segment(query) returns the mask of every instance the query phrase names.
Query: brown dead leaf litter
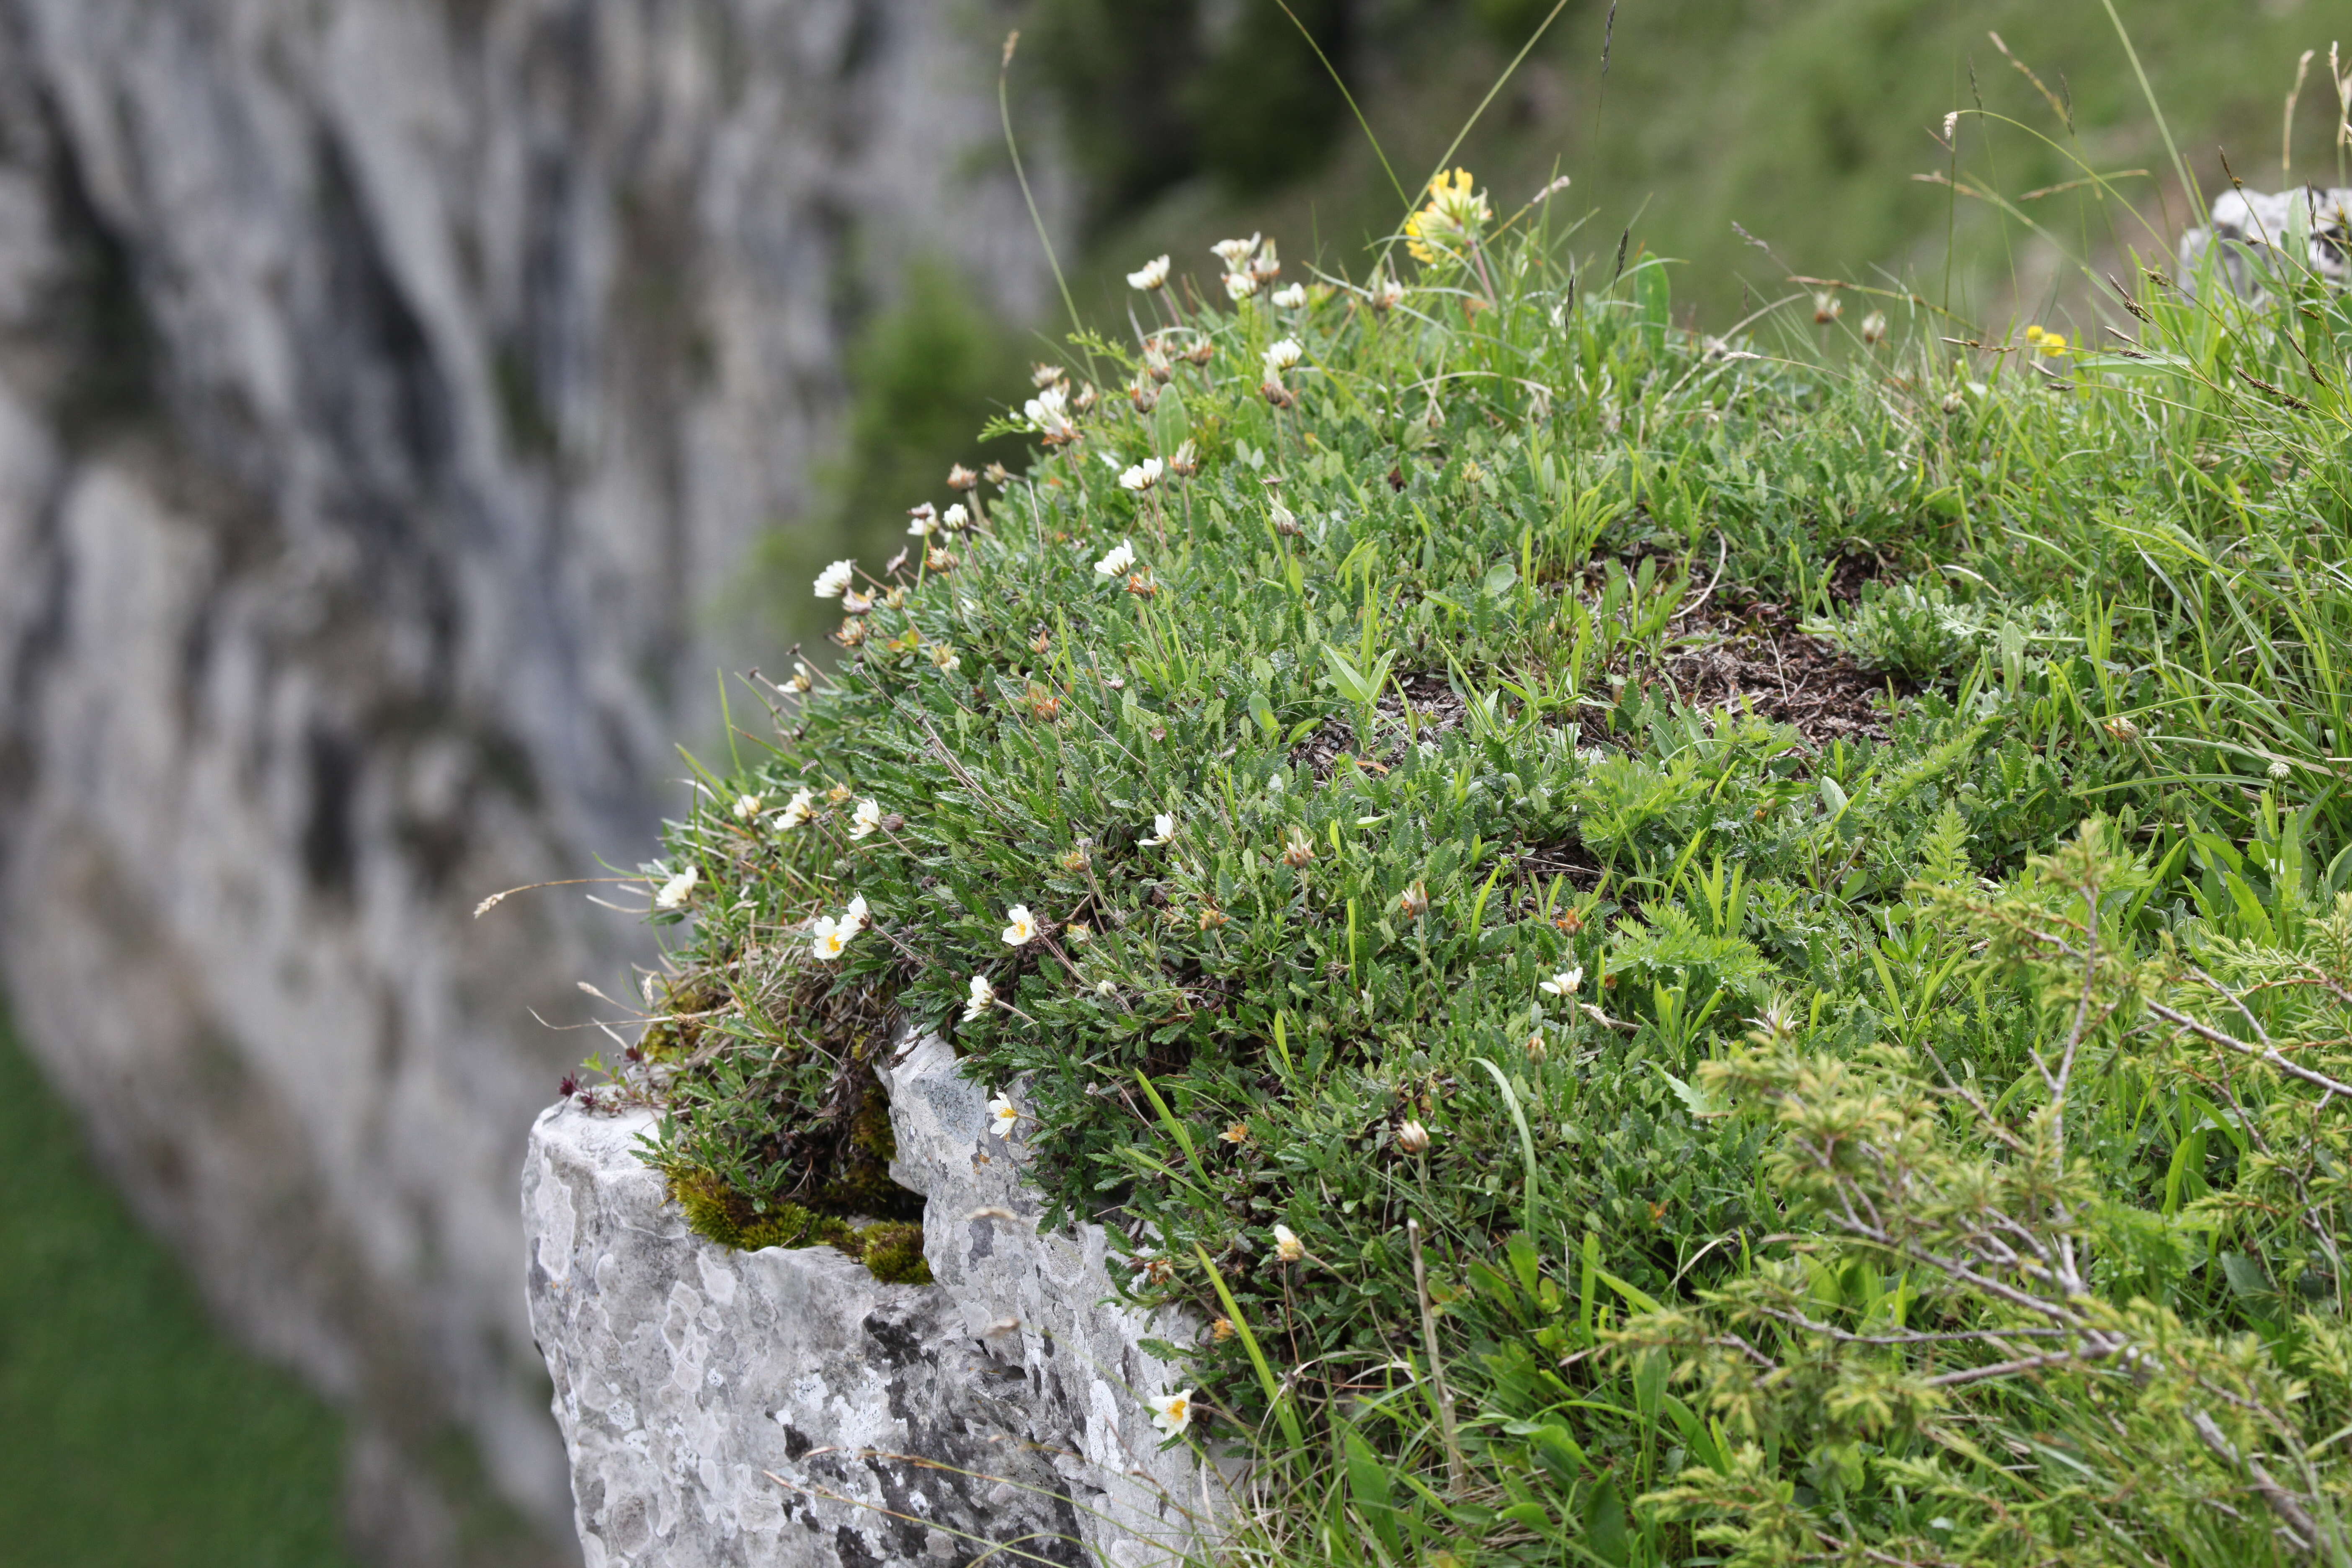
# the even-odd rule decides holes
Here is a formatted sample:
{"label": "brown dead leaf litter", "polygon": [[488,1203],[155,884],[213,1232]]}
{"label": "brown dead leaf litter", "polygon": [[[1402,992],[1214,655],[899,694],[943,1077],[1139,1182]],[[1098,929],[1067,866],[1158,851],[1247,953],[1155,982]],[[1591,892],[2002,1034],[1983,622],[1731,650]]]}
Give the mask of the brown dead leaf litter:
{"label": "brown dead leaf litter", "polygon": [[[1612,671],[1640,690],[1701,710],[1748,712],[1795,728],[1811,753],[1839,741],[1884,739],[1889,705],[1908,693],[1903,681],[1862,668],[1833,644],[1802,632],[1786,605],[1756,601],[1742,606],[1701,605],[1677,622],[1662,660],[1621,661]],[[1377,704],[1388,738],[1378,757],[1361,756],[1352,725],[1338,717],[1325,722],[1291,751],[1288,761],[1324,782],[1342,756],[1355,756],[1360,764],[1382,772],[1401,759],[1409,739],[1433,740],[1466,723],[1469,704],[1442,673],[1423,672],[1401,677],[1402,699],[1394,685]],[[1586,734],[1594,743],[1629,744],[1633,736],[1609,736],[1588,721]]]}

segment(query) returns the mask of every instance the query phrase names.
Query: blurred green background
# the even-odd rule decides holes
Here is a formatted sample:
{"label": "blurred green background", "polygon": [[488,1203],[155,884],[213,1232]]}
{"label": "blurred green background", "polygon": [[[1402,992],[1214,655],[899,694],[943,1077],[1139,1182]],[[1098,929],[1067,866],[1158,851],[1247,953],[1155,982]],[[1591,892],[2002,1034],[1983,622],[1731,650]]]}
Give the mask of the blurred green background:
{"label": "blurred green background", "polygon": [[344,1439],[338,1418],[281,1371],[261,1365],[222,1342],[172,1259],[134,1221],[89,1163],[78,1129],[5,1029],[0,1027],[0,1562],[56,1568],[331,1568],[346,1563],[339,1515]]}
{"label": "blurred green background", "polygon": [[[2025,319],[2093,327],[2084,272],[2122,271],[2127,248],[2165,255],[2188,210],[2156,123],[2102,0],[1571,0],[1455,154],[1507,214],[1559,173],[1573,178],[1549,215],[1587,257],[1628,246],[1678,258],[1677,311],[1690,325],[1718,331],[1805,274],[1902,286],[1992,330]],[[88,1165],[69,1121],[8,1041],[0,1043],[0,1559],[56,1565],[336,1564],[343,1436],[336,1418],[290,1383],[220,1343],[164,1253],[140,1232]],[[1081,312],[1107,333],[1126,332],[1125,271],[1160,251],[1203,273],[1214,238],[1260,229],[1279,238],[1289,279],[1320,266],[1356,272],[1405,209],[1347,102],[1275,0],[1037,0],[991,13],[1024,29],[1012,79],[1017,121],[1034,148],[1060,139],[1082,179],[1082,228],[1064,262]],[[845,553],[877,563],[902,543],[906,506],[946,499],[948,463],[985,459],[971,432],[1026,387],[1025,363],[1054,353],[1066,323],[1006,324],[980,313],[941,267],[916,267],[894,302],[866,314],[847,369],[854,396],[814,519],[773,540],[759,590],[788,637],[821,636],[806,577]],[[2303,49],[2320,51],[2292,134],[2295,174],[2341,184],[2325,30],[2352,18],[2305,0],[2116,0],[2180,151],[2200,184],[2217,190],[2228,167],[2259,189],[2279,186],[2284,100]],[[1401,183],[1415,190],[1549,6],[1544,0],[1289,0],[1349,85]],[[2112,174],[2147,220],[2081,189],[2020,202],[2041,233],[1913,175],[1940,171],[2013,198],[2078,177],[2075,159]],[[1967,111],[1956,159],[1932,135],[1951,110]],[[1996,30],[2039,89],[1991,41]]]}

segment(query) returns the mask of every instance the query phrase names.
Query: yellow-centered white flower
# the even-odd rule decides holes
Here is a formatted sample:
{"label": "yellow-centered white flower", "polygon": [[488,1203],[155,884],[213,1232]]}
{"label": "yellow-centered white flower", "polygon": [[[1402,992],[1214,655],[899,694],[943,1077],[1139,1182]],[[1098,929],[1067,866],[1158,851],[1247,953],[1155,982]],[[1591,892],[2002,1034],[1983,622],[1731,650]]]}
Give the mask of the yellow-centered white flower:
{"label": "yellow-centered white flower", "polygon": [[1145,291],[1156,290],[1164,286],[1170,273],[1171,257],[1165,253],[1147,262],[1136,271],[1126,274],[1126,279],[1131,289]]}
{"label": "yellow-centered white flower", "polygon": [[843,955],[850,940],[857,934],[865,923],[861,909],[839,918],[820,915],[813,923],[811,930],[813,956],[821,961],[837,960]]}
{"label": "yellow-centered white flower", "polygon": [[740,796],[733,805],[734,815],[740,820],[749,821],[759,815],[763,805],[762,797],[756,794],[746,794]]}
{"label": "yellow-centered white flower", "polygon": [[1164,1434],[1171,1436],[1182,1434],[1188,1427],[1192,1417],[1192,1390],[1187,1389],[1148,1398],[1145,1403],[1151,1412],[1152,1423]]}
{"label": "yellow-centered white flower", "polygon": [[808,821],[814,807],[814,796],[811,791],[804,789],[796,792],[779,818],[777,825],[780,830],[789,830],[796,827]]}
{"label": "yellow-centered white flower", "polygon": [[970,1023],[975,1021],[992,1007],[996,1001],[996,993],[992,984],[984,975],[975,974],[970,977],[968,998],[963,1014],[963,1022]]}
{"label": "yellow-centered white flower", "polygon": [[1269,378],[1277,378],[1284,373],[1298,364],[1303,355],[1303,346],[1294,339],[1284,338],[1272,343],[1264,352],[1263,359]]}
{"label": "yellow-centered white flower", "polygon": [[1119,481],[1121,487],[1130,491],[1139,492],[1148,490],[1157,484],[1165,470],[1162,461],[1156,457],[1148,457],[1138,464],[1129,468],[1120,475]]}
{"label": "yellow-centered white flower", "polygon": [[1097,574],[1114,578],[1123,575],[1132,570],[1137,559],[1130,542],[1123,541],[1095,563],[1094,569]]}
{"label": "yellow-centered white flower", "polygon": [[1176,829],[1176,818],[1172,813],[1156,814],[1153,822],[1153,836],[1140,840],[1142,847],[1155,847],[1166,845],[1172,841]]}
{"label": "yellow-centered white flower", "polygon": [[856,563],[850,560],[837,560],[830,564],[818,575],[814,584],[814,595],[822,599],[837,599],[855,579]]}
{"label": "yellow-centered white flower", "polygon": [[877,830],[881,825],[882,813],[877,802],[870,797],[860,801],[853,812],[849,834],[853,839],[861,839]]}
{"label": "yellow-centered white flower", "polygon": [[667,879],[656,895],[654,902],[656,908],[668,910],[680,908],[690,899],[698,880],[698,868],[689,865]]}
{"label": "yellow-centered white flower", "polygon": [[1550,978],[1539,983],[1539,990],[1550,995],[1564,997],[1573,994],[1580,987],[1583,975],[1582,968],[1579,966],[1557,973]]}
{"label": "yellow-centered white flower", "polygon": [[1018,1122],[1021,1113],[1016,1104],[1006,1094],[999,1093],[990,1099],[987,1108],[992,1133],[998,1138],[1009,1140]]}
{"label": "yellow-centered white flower", "polygon": [[1285,1263],[1300,1261],[1305,1256],[1305,1249],[1300,1238],[1285,1225],[1277,1224],[1272,1227],[1277,1258]]}
{"label": "yellow-centered white flower", "polygon": [[1024,945],[1035,938],[1038,925],[1027,906],[1016,904],[1007,910],[1008,924],[1001,933],[1002,940],[1009,945]]}

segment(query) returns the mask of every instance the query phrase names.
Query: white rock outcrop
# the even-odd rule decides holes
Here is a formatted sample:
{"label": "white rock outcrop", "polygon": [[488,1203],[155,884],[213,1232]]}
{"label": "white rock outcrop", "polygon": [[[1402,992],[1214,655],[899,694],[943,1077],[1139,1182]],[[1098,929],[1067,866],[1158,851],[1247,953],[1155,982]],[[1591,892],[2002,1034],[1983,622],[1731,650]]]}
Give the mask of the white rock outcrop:
{"label": "white rock outcrop", "polygon": [[578,1526],[589,1568],[920,1567],[987,1560],[1144,1568],[1197,1549],[1223,1510],[1214,1475],[1183,1445],[1163,1449],[1143,1397],[1171,1390],[1181,1373],[1140,1348],[1148,1337],[1185,1343],[1199,1325],[1122,1307],[1113,1300],[1108,1237],[1098,1226],[1038,1235],[1039,1196],[1023,1182],[1020,1142],[991,1136],[984,1091],[964,1079],[943,1042],[916,1040],[888,1072],[899,1181],[926,1194],[925,1248],[936,1284],[885,1285],[832,1247],[733,1252],[693,1236],[637,1152],[653,1116],[553,1107],[534,1126],[523,1179],[531,1321],[555,1384],[554,1409],[570,1454]]}
{"label": "white rock outcrop", "polygon": [[2267,268],[2284,259],[2337,288],[2352,280],[2352,189],[2307,186],[2275,194],[2233,189],[2221,194],[2210,205],[2210,226],[2186,230],[2179,244],[2179,264],[2186,281],[2191,281],[2207,251],[2218,241],[2221,246],[2221,268],[2231,291],[2242,295],[2258,293],[2257,259]]}

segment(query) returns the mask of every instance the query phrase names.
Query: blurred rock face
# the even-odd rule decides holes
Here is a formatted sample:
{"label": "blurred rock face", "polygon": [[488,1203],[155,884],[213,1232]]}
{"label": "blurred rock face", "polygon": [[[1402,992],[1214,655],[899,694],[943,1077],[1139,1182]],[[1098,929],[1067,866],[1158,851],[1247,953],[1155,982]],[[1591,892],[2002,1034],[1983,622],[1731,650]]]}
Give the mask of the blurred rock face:
{"label": "blurred rock face", "polygon": [[967,173],[993,136],[994,38],[966,35],[979,8],[884,0],[0,0],[0,970],[24,1039],[87,1117],[101,1156],[242,1332],[352,1404],[362,1416],[353,1512],[387,1559],[458,1562],[458,1505],[415,1458],[455,1427],[474,1436],[494,1488],[557,1540],[570,1511],[542,1371],[525,1321],[515,1185],[525,1131],[563,1069],[603,1039],[533,1023],[585,1016],[576,979],[604,983],[640,932],[561,889],[469,916],[485,892],[642,858],[680,771],[670,744],[712,732],[713,668],[740,662],[712,616],[757,532],[795,512],[837,406],[845,309],[920,246],[946,250],[994,308],[1019,318],[1040,304],[1034,239],[1009,180]]}

